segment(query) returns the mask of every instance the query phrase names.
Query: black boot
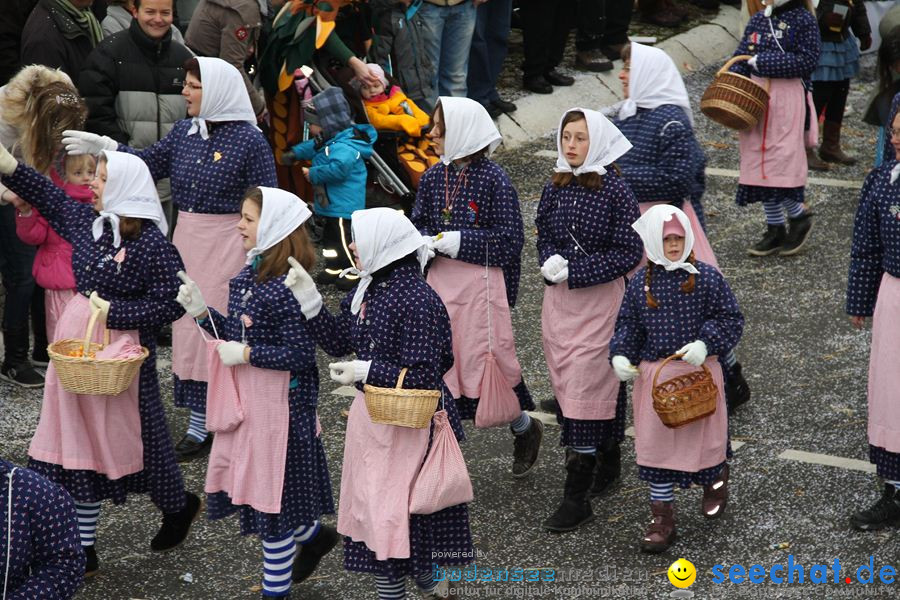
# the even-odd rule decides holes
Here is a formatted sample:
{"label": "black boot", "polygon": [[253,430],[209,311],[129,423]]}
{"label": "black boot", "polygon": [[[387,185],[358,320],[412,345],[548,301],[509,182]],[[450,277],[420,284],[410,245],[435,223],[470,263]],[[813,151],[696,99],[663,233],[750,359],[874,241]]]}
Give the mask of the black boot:
{"label": "black boot", "polygon": [[543,523],[546,529],[553,532],[565,532],[574,530],[593,519],[594,515],[590,502],[589,493],[597,460],[596,455],[579,453],[567,448],[566,455],[566,467],[567,475],[564,487],[564,500],[554,513]]}
{"label": "black boot", "polygon": [[551,397],[551,398],[540,401],[540,407],[542,411],[555,415],[559,412],[559,405],[557,400],[555,397]]}
{"label": "black boot", "polygon": [[790,256],[795,254],[800,251],[808,239],[811,231],[812,223],[812,213],[807,212],[796,218],[789,218],[789,223],[788,232],[783,245],[779,253],[782,256]]}
{"label": "black boot", "polygon": [[44,377],[34,369],[29,359],[29,335],[28,324],[11,329],[3,331],[5,354],[2,366],[0,370],[0,379],[7,381],[26,388],[38,388],[44,386]]}
{"label": "black boot", "polygon": [[618,442],[612,439],[608,439],[604,443],[598,450],[596,469],[595,468],[593,483],[590,494],[592,498],[603,496],[613,488],[619,480],[621,472],[621,452]]}
{"label": "black boot", "polygon": [[725,392],[727,409],[729,414],[732,414],[735,409],[749,401],[751,395],[751,391],[747,382],[742,374],[742,367],[740,363],[735,363],[733,367],[725,371]]}
{"label": "black boot", "polygon": [[881,498],[871,507],[853,514],[850,519],[854,528],[864,531],[880,530],[888,526],[900,526],[900,495],[895,487],[891,484],[885,483]]}
{"label": "black boot", "polygon": [[90,546],[82,546],[86,559],[84,577],[92,577],[99,571],[99,560],[94,545]]}
{"label": "black boot", "polygon": [[155,537],[151,541],[151,550],[158,552],[170,550],[180,545],[186,538],[193,522],[200,513],[201,503],[199,496],[186,491],[186,503],[184,508],[176,513],[163,513],[163,522]]}
{"label": "black boot", "polygon": [[531,417],[529,429],[523,433],[514,435],[514,460],[512,468],[512,473],[514,478],[520,478],[526,476],[532,469],[538,457],[542,439],[544,427],[542,421]]}
{"label": "black boot", "polygon": [[292,574],[292,582],[300,583],[312,575],[322,558],[335,547],[341,538],[335,528],[323,525],[314,539],[306,544],[302,545],[293,565]]}
{"label": "black boot", "polygon": [[774,225],[768,224],[766,232],[761,240],[752,247],[748,249],[748,253],[755,256],[766,256],[775,253],[782,249],[787,235],[785,225]]}

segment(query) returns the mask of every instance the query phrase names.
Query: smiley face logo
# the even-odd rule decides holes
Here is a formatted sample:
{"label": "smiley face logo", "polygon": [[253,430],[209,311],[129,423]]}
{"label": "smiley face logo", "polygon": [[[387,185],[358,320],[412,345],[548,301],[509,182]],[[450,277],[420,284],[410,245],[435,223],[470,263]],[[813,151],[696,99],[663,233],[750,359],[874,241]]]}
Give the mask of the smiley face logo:
{"label": "smiley face logo", "polygon": [[692,585],[696,578],[696,570],[693,564],[684,558],[680,558],[671,564],[667,572],[668,577],[673,586],[680,588],[686,588]]}

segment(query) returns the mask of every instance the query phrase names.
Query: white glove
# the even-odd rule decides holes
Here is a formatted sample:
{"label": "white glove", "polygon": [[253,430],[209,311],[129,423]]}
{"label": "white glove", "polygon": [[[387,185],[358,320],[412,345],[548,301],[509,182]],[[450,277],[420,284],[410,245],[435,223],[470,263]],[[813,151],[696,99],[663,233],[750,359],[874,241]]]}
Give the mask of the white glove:
{"label": "white glove", "polygon": [[758,72],[757,63],[758,56],[754,55],[747,61],[747,65],[751,67],[753,70]]}
{"label": "white glove", "polygon": [[245,356],[245,351],[248,345],[235,341],[229,341],[218,345],[216,350],[222,363],[226,366],[234,366],[249,363]]}
{"label": "white glove", "polygon": [[622,355],[617,355],[612,358],[611,363],[615,373],[618,379],[623,382],[627,382],[635,378],[639,375],[638,369],[631,364],[628,358]]}
{"label": "white glove", "polygon": [[698,367],[702,365],[706,359],[708,352],[705,342],[698,340],[686,345],[676,352],[678,354],[682,354],[682,360],[694,366]]}
{"label": "white glove", "polygon": [[203,298],[201,291],[195,282],[183,271],[179,271],[177,274],[179,278],[183,283],[179,288],[176,301],[185,308],[186,312],[197,319],[209,310]]}
{"label": "white glove", "polygon": [[455,259],[459,253],[461,242],[461,233],[458,231],[453,231],[449,232],[443,232],[434,237],[433,249],[438,252]]}
{"label": "white glove", "polygon": [[367,378],[369,369],[372,361],[352,360],[348,361],[331,363],[328,365],[331,379],[336,382],[346,385],[350,385],[356,382],[365,382]]}
{"label": "white glove", "polygon": [[540,270],[543,277],[547,280],[553,283],[558,283],[568,278],[568,261],[560,255],[554,254],[546,260]]}
{"label": "white glove", "polygon": [[62,142],[68,154],[73,155],[89,154],[96,155],[105,150],[113,151],[118,148],[118,143],[110,137],[102,136],[88,132],[76,130],[64,130]]}
{"label": "white glove", "polygon": [[311,319],[318,315],[322,307],[322,296],[318,291],[312,278],[299,262],[293,257],[288,257],[288,261],[291,266],[284,281],[284,285],[289,288],[295,299],[300,305],[301,311],[306,319]]}
{"label": "white glove", "polygon": [[11,175],[15,170],[18,164],[17,161],[1,143],[0,145],[0,174],[7,175]]}
{"label": "white glove", "polygon": [[105,320],[108,315],[110,307],[110,302],[101,298],[96,291],[91,293],[89,298],[90,304],[91,309],[99,309],[102,318]]}
{"label": "white glove", "polygon": [[426,246],[425,253],[426,251],[426,263],[430,261],[434,258],[436,254],[435,249],[435,243],[434,239],[430,236],[425,235],[421,237]]}

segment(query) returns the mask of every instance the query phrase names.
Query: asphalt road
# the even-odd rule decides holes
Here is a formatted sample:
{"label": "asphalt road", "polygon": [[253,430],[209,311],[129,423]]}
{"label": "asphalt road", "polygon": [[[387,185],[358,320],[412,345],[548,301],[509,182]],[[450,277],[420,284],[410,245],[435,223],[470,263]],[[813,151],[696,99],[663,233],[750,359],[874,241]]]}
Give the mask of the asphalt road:
{"label": "asphalt road", "polygon": [[[858,121],[874,78],[871,56],[862,78],[853,82],[844,132],[846,149],[860,157],[860,164],[816,176],[830,179],[831,185],[809,185],[806,196],[816,214],[811,241],[803,253],[791,258],[752,258],[745,251],[764,231],[762,208],[734,206],[735,177],[710,175],[705,199],[710,239],[725,274],[738,298],[748,322],[738,352],[754,396],[731,420],[732,439],[743,442],[732,463],[731,504],[721,520],[709,522],[700,517],[700,489],[675,492],[679,540],[666,555],[640,555],[637,543],[649,518],[647,486],[637,479],[632,442],[624,443],[624,477],[614,493],[593,505],[598,518],[577,532],[560,535],[545,533],[539,525],[560,502],[564,473],[557,426],[548,426],[540,460],[531,478],[515,482],[510,475],[512,440],[507,430],[470,430],[464,449],[476,492],[470,513],[480,569],[542,568],[540,583],[457,583],[454,598],[666,598],[674,590],[664,572],[679,556],[690,560],[699,572],[691,590],[697,598],[896,598],[893,585],[857,583],[856,568],[872,559],[876,576],[882,566],[898,563],[898,543],[894,532],[860,534],[849,529],[847,515],[877,499],[878,481],[866,468],[866,384],[869,332],[851,329],[843,310],[852,223],[858,196],[852,182],[861,182],[874,157],[875,130]],[[147,499],[135,497],[122,507],[104,505],[97,536],[101,573],[82,587],[79,600],[136,599],[222,599],[258,597],[261,572],[260,546],[256,538],[240,538],[236,520],[197,523],[187,543],[169,554],[151,554],[148,543],[159,524],[159,516]],[[535,258],[533,220],[541,188],[550,175],[554,159],[535,153],[556,149],[552,139],[495,155],[518,187],[526,223],[521,295],[513,319],[524,376],[537,400],[551,394],[540,342],[540,309],[543,290]],[[38,417],[41,395],[0,384],[0,455],[22,464]],[[314,578],[295,588],[292,597],[310,600],[375,598],[372,578],[344,572],[339,551],[326,557]],[[323,370],[320,413],[336,493],[339,488],[344,422],[340,415],[349,399],[330,393],[335,387]],[[696,114],[697,130],[713,168],[738,169],[737,136]],[[789,558],[805,568],[804,583],[729,583],[731,565],[787,566]],[[788,450],[838,457],[838,466],[799,462],[782,456]],[[187,426],[187,412],[171,407],[171,387],[163,387],[175,439]],[[183,468],[188,488],[201,492],[206,464],[194,461]],[[838,558],[842,573],[827,572],[828,583],[812,584],[810,569],[816,563],[832,567]],[[698,98],[713,74],[710,69],[687,78],[692,98]],[[160,352],[161,381],[169,382],[168,350]],[[716,564],[725,582],[713,583]],[[553,106],[550,96],[547,109],[560,112],[568,107]],[[335,307],[339,297],[329,294],[326,302]]]}

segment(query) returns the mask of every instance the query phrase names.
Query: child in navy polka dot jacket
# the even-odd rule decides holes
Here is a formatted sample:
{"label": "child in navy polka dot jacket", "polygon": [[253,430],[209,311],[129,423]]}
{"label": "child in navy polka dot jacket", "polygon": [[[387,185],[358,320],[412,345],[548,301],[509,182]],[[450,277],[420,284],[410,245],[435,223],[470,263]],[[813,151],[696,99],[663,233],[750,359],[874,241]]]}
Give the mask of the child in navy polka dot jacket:
{"label": "child in navy polka dot jacket", "polygon": [[[634,379],[633,398],[636,452],[640,478],[650,483],[652,523],[641,540],[641,549],[646,552],[664,552],[676,538],[674,511],[674,486],[689,487],[692,483],[704,486],[701,514],[710,519],[721,517],[728,499],[728,420],[724,397],[722,370],[716,356],[735,346],[742,334],[744,321],[732,291],[719,271],[693,257],[693,236],[688,218],[681,210],[670,205],[657,205],[648,210],[634,225],[643,240],[649,263],[631,279],[616,322],[616,330],[610,345],[611,364],[622,382]],[[665,381],[701,366],[709,371],[718,390],[715,413],[675,429],[667,428],[653,409],[652,387],[655,373],[660,369],[659,382]],[[663,360],[674,354],[682,355],[683,362],[671,362],[663,366]]]}
{"label": "child in navy polka dot jacket", "polygon": [[900,385],[900,372],[897,368],[900,334],[900,162],[900,114],[895,110],[887,128],[891,136],[893,154],[886,154],[884,163],[868,175],[862,189],[854,227],[846,302],[846,311],[855,327],[862,328],[867,317],[872,317],[872,329],[868,389],[868,436],[870,461],[875,464],[877,473],[884,481],[883,495],[870,507],[852,515],[851,522],[855,528],[866,531],[875,530],[900,523],[900,413],[897,409],[897,390]]}

